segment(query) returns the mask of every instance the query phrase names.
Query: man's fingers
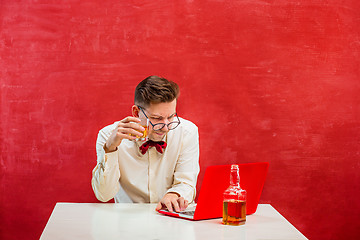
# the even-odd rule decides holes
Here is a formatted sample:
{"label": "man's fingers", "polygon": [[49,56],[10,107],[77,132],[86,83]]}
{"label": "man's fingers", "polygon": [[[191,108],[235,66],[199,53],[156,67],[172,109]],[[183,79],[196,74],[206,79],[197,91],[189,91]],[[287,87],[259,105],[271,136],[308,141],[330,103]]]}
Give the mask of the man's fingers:
{"label": "man's fingers", "polygon": [[186,200],[182,197],[181,196],[178,200],[179,202],[181,212],[182,211],[184,211],[188,206],[188,200]]}
{"label": "man's fingers", "polygon": [[185,210],[187,208],[189,204],[187,199],[186,201],[185,199]]}
{"label": "man's fingers", "polygon": [[[117,136],[124,138],[123,134],[124,135],[129,135],[141,137],[142,136],[144,131],[145,131],[145,128],[140,125],[136,123],[132,122],[133,123],[119,124],[119,125],[117,129]],[[131,138],[126,137],[129,139]]]}
{"label": "man's fingers", "polygon": [[167,193],[163,198],[158,204],[156,208],[156,210],[160,210],[163,207],[165,207],[171,212],[175,211],[178,212],[182,211],[186,209],[188,205],[188,201],[184,199],[185,198],[179,196],[179,194],[175,193]]}
{"label": "man's fingers", "polygon": [[[119,134],[125,134],[135,136],[139,136],[140,138],[143,134],[143,132],[130,128],[124,128],[126,129],[122,129],[122,131],[120,130],[118,130],[122,132]],[[145,131],[145,129],[142,130]]]}
{"label": "man's fingers", "polygon": [[145,130],[145,128],[140,125],[141,120],[140,119],[136,117],[132,117],[128,116],[119,122],[109,138],[107,140],[105,145],[104,146],[105,152],[108,152],[115,151],[117,146],[118,147],[121,143],[122,139],[134,140],[139,137],[142,137]]}
{"label": "man's fingers", "polygon": [[186,209],[185,203],[185,199],[183,197],[179,197],[181,198],[178,198],[179,208],[180,206],[180,211],[182,211]]}
{"label": "man's fingers", "polygon": [[140,131],[144,131],[145,130],[143,126],[142,126],[138,123],[132,122],[128,122],[130,123],[122,123],[118,125],[118,131],[122,129],[124,130],[133,129]]}
{"label": "man's fingers", "polygon": [[171,204],[170,200],[169,202],[165,203],[166,208],[167,206],[168,211],[173,212],[172,202]]}
{"label": "man's fingers", "polygon": [[181,210],[179,204],[180,203],[176,200],[173,200],[172,203],[174,207],[176,212],[180,212]]}
{"label": "man's fingers", "polygon": [[162,208],[162,204],[163,203],[159,202],[155,210],[157,211],[161,209]]}
{"label": "man's fingers", "polygon": [[122,123],[138,122],[142,122],[141,121],[139,118],[135,117],[127,116],[129,117],[127,117],[122,120],[121,120],[119,124]]}

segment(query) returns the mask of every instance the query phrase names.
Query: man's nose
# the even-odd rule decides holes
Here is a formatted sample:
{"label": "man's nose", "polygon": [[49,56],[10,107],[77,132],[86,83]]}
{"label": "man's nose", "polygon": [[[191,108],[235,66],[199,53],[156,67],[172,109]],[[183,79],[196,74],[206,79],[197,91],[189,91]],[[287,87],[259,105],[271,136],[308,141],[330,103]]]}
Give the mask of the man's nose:
{"label": "man's nose", "polygon": [[171,122],[167,119],[165,119],[164,122],[165,126],[163,128],[164,131],[169,131],[168,126],[168,124]]}

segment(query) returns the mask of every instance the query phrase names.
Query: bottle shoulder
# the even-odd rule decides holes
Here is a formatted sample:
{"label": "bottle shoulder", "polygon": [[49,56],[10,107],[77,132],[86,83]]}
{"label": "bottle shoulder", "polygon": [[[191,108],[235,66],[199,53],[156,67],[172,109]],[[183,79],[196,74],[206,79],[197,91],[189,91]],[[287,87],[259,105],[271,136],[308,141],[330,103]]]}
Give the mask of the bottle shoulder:
{"label": "bottle shoulder", "polygon": [[224,194],[231,194],[235,195],[242,194],[246,194],[246,190],[240,188],[242,187],[239,186],[229,186],[224,192]]}
{"label": "bottle shoulder", "polygon": [[224,192],[224,197],[227,198],[233,198],[235,197],[237,199],[242,196],[245,197],[246,197],[246,190],[239,188],[241,187],[235,186],[231,186],[227,188]]}

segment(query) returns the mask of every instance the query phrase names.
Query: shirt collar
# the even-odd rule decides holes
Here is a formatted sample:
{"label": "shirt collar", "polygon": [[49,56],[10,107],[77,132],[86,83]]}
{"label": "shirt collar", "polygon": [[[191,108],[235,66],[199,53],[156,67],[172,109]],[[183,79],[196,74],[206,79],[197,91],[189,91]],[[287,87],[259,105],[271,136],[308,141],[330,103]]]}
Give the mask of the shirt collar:
{"label": "shirt collar", "polygon": [[[143,140],[139,138],[137,139],[134,140],[134,141],[137,148],[139,148],[142,144],[146,142],[146,141]],[[164,138],[161,140],[167,143],[168,145],[168,134],[166,134]]]}

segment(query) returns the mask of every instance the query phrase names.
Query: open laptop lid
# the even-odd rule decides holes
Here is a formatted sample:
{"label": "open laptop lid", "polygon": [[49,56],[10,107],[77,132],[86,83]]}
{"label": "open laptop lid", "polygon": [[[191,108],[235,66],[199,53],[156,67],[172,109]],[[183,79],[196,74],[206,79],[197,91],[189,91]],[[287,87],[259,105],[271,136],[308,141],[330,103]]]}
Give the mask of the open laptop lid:
{"label": "open laptop lid", "polygon": [[[223,192],[229,187],[230,181],[230,171],[231,165],[220,165],[216,166],[208,166],[206,169],[198,199],[195,213],[194,220],[217,218],[222,217],[223,206]],[[265,162],[253,163],[239,164],[240,184],[241,188],[247,190],[247,200],[246,209],[248,215],[255,213],[258,205],[268,170],[269,163]]]}
{"label": "open laptop lid", "polygon": [[[222,216],[223,193],[228,187],[230,183],[230,171],[231,165],[220,165],[218,166],[211,166],[206,169],[198,199],[198,200],[194,216],[185,215],[182,213],[177,213],[175,212],[171,213],[166,210],[159,210],[160,213],[167,215],[193,220],[199,220],[215,218],[221,218]],[[267,174],[269,163],[265,162],[260,163],[255,163],[239,164],[240,182],[241,187],[247,191],[247,204],[246,206],[248,215],[255,213],[258,205]]]}

